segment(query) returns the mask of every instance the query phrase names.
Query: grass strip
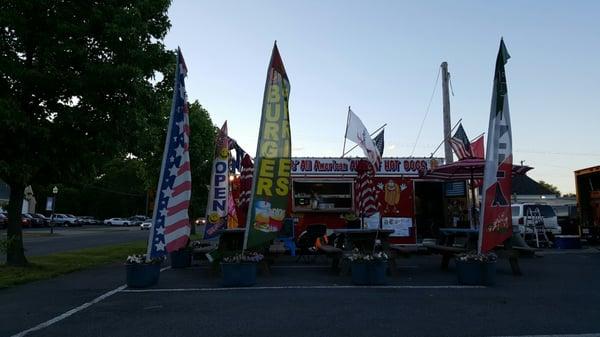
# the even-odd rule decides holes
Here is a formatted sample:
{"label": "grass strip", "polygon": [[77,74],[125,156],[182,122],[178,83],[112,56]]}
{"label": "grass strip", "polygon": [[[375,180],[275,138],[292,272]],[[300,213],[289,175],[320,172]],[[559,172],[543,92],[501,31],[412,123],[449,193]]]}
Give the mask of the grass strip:
{"label": "grass strip", "polygon": [[30,265],[26,267],[16,267],[0,265],[0,288],[4,288],[34,281],[47,279],[72,272],[117,262],[124,262],[127,256],[133,254],[145,253],[146,247],[146,241],[138,241],[130,243],[104,246],[51,254],[50,255],[30,257],[28,258]]}

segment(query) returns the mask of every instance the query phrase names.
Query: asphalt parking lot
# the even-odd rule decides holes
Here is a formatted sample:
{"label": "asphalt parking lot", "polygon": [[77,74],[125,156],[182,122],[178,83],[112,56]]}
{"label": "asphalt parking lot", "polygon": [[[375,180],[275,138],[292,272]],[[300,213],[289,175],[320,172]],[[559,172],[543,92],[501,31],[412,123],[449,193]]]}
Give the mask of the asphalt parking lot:
{"label": "asphalt parking lot", "polygon": [[341,276],[331,271],[325,263],[306,264],[284,261],[273,266],[271,276],[259,275],[256,287],[241,289],[220,287],[220,276],[211,274],[206,265],[197,265],[189,269],[163,271],[159,284],[153,288],[138,290],[124,287],[124,269],[122,265],[115,265],[63,276],[49,281],[39,282],[0,291],[0,303],[7,303],[5,321],[0,328],[0,335],[12,336],[25,331],[27,336],[318,336],[460,336],[591,335],[600,333],[600,291],[598,287],[600,258],[597,248],[586,252],[550,254],[541,257],[520,259],[524,276],[511,276],[508,261],[499,261],[497,283],[494,287],[470,287],[458,285],[452,262],[449,272],[439,270],[440,257],[434,256],[418,256],[399,260],[398,274],[390,278],[388,285],[376,287],[352,286],[350,276]]}

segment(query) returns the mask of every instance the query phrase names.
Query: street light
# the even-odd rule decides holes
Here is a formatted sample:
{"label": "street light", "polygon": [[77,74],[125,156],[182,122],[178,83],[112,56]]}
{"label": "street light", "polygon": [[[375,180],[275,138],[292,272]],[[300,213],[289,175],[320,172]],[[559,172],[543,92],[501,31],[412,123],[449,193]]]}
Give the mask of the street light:
{"label": "street light", "polygon": [[52,211],[50,227],[51,230],[50,233],[53,234],[54,222],[54,216],[56,200],[58,192],[58,189],[55,185],[54,188],[52,190],[53,196],[54,194],[52,205]]}

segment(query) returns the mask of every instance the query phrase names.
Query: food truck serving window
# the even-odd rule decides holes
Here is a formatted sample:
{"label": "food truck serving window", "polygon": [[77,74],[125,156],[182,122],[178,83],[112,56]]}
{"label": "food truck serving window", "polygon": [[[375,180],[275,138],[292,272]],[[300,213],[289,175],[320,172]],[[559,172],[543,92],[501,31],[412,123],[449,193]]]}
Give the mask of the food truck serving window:
{"label": "food truck serving window", "polygon": [[353,206],[353,181],[335,181],[313,180],[295,180],[293,183],[293,199],[294,211],[344,211],[351,210]]}

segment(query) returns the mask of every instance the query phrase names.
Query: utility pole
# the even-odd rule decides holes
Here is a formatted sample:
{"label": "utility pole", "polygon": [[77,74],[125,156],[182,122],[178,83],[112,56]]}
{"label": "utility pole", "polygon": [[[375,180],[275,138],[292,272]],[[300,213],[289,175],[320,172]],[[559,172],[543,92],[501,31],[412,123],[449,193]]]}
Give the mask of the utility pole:
{"label": "utility pole", "polygon": [[447,62],[441,62],[442,81],[443,103],[443,109],[444,137],[445,163],[447,164],[453,162],[453,158],[452,151],[450,144],[448,140],[451,132],[450,104],[449,95],[449,79],[448,66]]}

